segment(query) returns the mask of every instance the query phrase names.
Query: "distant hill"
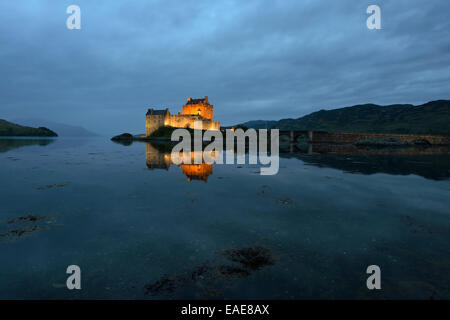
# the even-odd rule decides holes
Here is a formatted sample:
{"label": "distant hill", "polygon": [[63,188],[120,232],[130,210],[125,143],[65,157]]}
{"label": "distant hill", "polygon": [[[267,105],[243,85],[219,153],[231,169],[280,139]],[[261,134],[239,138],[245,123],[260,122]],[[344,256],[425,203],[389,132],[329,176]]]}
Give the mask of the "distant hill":
{"label": "distant hill", "polygon": [[[438,100],[416,106],[408,104],[400,104],[385,106],[381,106],[373,104],[356,105],[354,106],[330,110],[321,110],[296,119],[284,119],[274,122],[273,127],[283,130],[317,130],[345,132],[391,133],[444,134],[450,134],[450,100]],[[258,128],[262,121],[251,121],[243,124],[248,127]],[[255,126],[250,125],[255,122]],[[267,121],[268,124],[273,121]]]}
{"label": "distant hill", "polygon": [[54,137],[58,136],[56,133],[49,129],[44,127],[35,128],[31,127],[23,126],[4,120],[0,119],[0,136],[26,136],[49,137]]}
{"label": "distant hill", "polygon": [[247,128],[262,129],[266,129],[276,125],[277,121],[273,120],[253,120],[243,123],[242,125],[246,126]]}
{"label": "distant hill", "polygon": [[57,132],[59,136],[64,137],[93,137],[98,135],[80,126],[75,126],[62,123],[58,122],[49,121],[44,119],[34,118],[15,118],[13,122],[19,123],[23,125],[34,127],[39,126],[43,126],[51,128]]}

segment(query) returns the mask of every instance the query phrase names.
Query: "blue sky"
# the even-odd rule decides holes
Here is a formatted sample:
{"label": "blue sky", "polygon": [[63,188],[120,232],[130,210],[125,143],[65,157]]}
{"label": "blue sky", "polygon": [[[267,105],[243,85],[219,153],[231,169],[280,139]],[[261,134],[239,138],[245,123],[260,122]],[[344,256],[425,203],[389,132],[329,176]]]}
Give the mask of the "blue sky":
{"label": "blue sky", "polygon": [[[420,104],[432,100],[450,98],[450,0],[393,0],[387,1],[343,0],[337,1],[305,0],[257,0],[235,1],[203,0],[120,1],[106,0],[22,0],[18,1],[0,0],[0,118],[11,119],[20,117],[41,118],[82,126],[96,132],[111,134],[127,131],[135,133],[143,132],[146,108],[168,106],[173,113],[178,112],[188,97],[201,97],[208,95],[215,106],[215,118],[225,125],[260,119],[296,118],[314,111],[365,103],[389,104],[400,103]],[[381,7],[382,30],[368,30],[366,26],[366,7],[374,3]],[[71,3],[81,7],[81,30],[67,30],[66,25],[66,9]]]}

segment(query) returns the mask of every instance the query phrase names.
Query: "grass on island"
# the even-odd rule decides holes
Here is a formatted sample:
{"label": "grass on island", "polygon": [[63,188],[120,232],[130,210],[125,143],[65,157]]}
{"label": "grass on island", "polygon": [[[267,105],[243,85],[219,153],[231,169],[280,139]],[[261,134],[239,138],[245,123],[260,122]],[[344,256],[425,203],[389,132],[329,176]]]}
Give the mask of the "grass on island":
{"label": "grass on island", "polygon": [[[163,127],[159,127],[156,131],[152,133],[149,137],[154,138],[166,138],[170,139],[174,131],[179,128],[168,126],[161,126]],[[184,128],[187,129],[190,133],[192,136],[194,132],[194,130],[190,128]]]}

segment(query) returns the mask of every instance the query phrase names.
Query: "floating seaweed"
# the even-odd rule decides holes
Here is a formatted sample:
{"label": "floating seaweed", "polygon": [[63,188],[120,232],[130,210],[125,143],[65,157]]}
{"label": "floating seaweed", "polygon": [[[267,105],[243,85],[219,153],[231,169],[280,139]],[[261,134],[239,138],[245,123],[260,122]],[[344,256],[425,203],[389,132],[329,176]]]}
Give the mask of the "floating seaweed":
{"label": "floating seaweed", "polygon": [[173,275],[171,276],[165,275],[155,282],[144,286],[147,294],[154,295],[171,294],[184,287],[194,283],[200,285],[206,284],[206,291],[214,297],[219,291],[210,284],[217,280],[230,280],[248,277],[253,273],[267,266],[271,266],[275,264],[275,260],[270,249],[260,246],[240,248],[231,248],[223,250],[219,256],[226,259],[227,263],[222,263],[206,262],[180,275]]}
{"label": "floating seaweed", "polygon": [[7,220],[7,224],[11,224],[17,222],[35,222],[43,219],[46,217],[42,217],[31,214],[28,214],[28,215],[16,218],[12,218]]}
{"label": "floating seaweed", "polygon": [[29,226],[24,228],[18,229],[13,229],[0,234],[0,238],[9,237],[17,238],[21,238],[24,235],[35,231],[39,229],[40,229],[44,228],[42,227],[34,225],[33,226]]}
{"label": "floating seaweed", "polygon": [[273,199],[276,200],[279,204],[288,205],[289,205],[293,203],[293,200],[286,198],[282,199]]}
{"label": "floating seaweed", "polygon": [[[32,233],[38,230],[49,228],[45,224],[45,226],[37,224],[40,221],[45,219],[47,217],[34,215],[30,213],[31,214],[14,218],[9,218],[6,222],[7,225],[13,225],[15,226],[11,229],[0,233],[0,238],[18,239],[30,233]],[[32,225],[29,224],[32,223]]]}
{"label": "floating seaweed", "polygon": [[405,219],[405,224],[412,233],[424,233],[432,234],[433,232],[426,226],[422,224],[419,224],[416,220],[411,217],[407,215],[406,215],[404,219]]}
{"label": "floating seaweed", "polygon": [[169,276],[165,275],[161,278],[161,279],[152,284],[146,285],[145,288],[147,291],[147,293],[151,293],[155,295],[157,295],[165,293],[171,293],[175,291],[176,287],[176,280],[169,278]]}
{"label": "floating seaweed", "polygon": [[244,269],[252,271],[260,270],[263,267],[276,264],[269,249],[261,246],[255,246],[241,249],[226,249],[224,252],[224,256],[229,259],[229,260],[240,264]]}
{"label": "floating seaweed", "polygon": [[54,184],[50,185],[42,186],[35,188],[38,190],[42,190],[51,189],[56,187],[61,188],[66,186],[68,185],[63,183],[61,184]]}

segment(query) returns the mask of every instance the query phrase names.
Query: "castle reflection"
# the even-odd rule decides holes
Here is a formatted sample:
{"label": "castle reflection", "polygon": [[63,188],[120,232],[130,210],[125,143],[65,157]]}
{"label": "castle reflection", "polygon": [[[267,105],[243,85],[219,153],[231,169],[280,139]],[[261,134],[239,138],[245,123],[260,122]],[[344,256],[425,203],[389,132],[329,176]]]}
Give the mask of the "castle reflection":
{"label": "castle reflection", "polygon": [[[213,165],[208,163],[194,164],[194,159],[199,157],[203,158],[205,151],[195,151],[184,153],[180,156],[186,159],[191,159],[191,164],[183,164],[177,165],[172,161],[171,150],[165,150],[163,146],[157,144],[153,145],[146,141],[146,162],[147,166],[150,170],[161,169],[169,170],[170,166],[175,165],[181,167],[183,175],[186,175],[188,181],[197,180],[203,180],[206,184],[209,175],[212,175],[213,171]],[[220,152],[211,151],[207,154],[210,158],[215,160],[222,156]]]}

